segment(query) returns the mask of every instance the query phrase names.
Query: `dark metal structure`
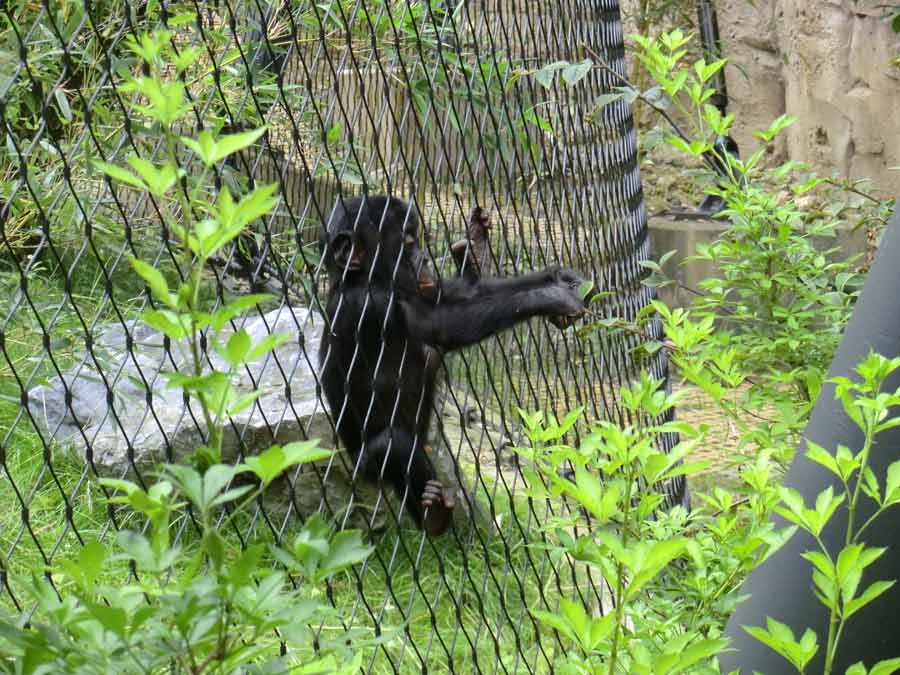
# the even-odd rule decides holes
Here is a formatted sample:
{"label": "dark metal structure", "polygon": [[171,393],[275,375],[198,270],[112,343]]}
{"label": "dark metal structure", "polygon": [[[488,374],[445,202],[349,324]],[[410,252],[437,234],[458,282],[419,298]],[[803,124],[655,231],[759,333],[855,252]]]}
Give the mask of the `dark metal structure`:
{"label": "dark metal structure", "polygon": [[[186,83],[196,127],[234,129],[270,126],[262,143],[224,166],[215,178],[238,191],[259,183],[278,183],[280,204],[208,276],[211,296],[263,286],[278,293],[277,318],[297,335],[296,350],[272,362],[268,385],[284,394],[279,409],[253,408],[249,421],[232,427],[239,457],[274,439],[322,435],[329,412],[315,390],[315,325],[321,312],[322,275],[316,246],[322,223],[338,198],[364,193],[391,193],[416,203],[429,251],[443,272],[450,273],[449,244],[462,237],[473,206],[491,210],[493,261],[499,273],[517,273],[557,262],[579,269],[610,294],[600,311],[629,320],[651,300],[640,263],[651,253],[630,106],[619,100],[586,119],[596,97],[611,90],[627,70],[617,0],[298,0],[265,4],[229,0],[146,3],[70,1],[0,5],[0,41],[7,56],[0,81],[0,124],[4,137],[0,189],[0,424],[0,503],[17,516],[0,524],[0,603],[20,610],[25,602],[15,580],[36,563],[52,569],[60,555],[94,536],[106,539],[121,524],[104,503],[95,479],[104,473],[142,475],[139,449],[150,434],[162,437],[161,458],[177,457],[174,433],[197,423],[187,408],[172,429],[164,422],[153,369],[171,363],[165,345],[152,359],[134,319],[149,300],[129,271],[128,254],[159,266],[170,264],[170,241],[152,201],[114,191],[89,167],[92,156],[121,164],[131,152],[156,159],[160,141],[124,112],[123,73],[135,69],[124,42],[141,31],[167,25],[178,47],[198,49],[205,70]],[[548,604],[548,585],[606,611],[603,588],[569,560],[552,558],[540,547],[539,522],[560,505],[529,501],[509,445],[523,442],[515,408],[562,413],[584,404],[587,418],[625,419],[616,392],[640,373],[632,354],[639,338],[619,334],[582,341],[536,320],[449,359],[435,439],[493,527],[461,525],[437,542],[411,530],[374,533],[380,545],[350,584],[328,589],[333,602],[347,608],[343,626],[404,626],[398,638],[369,655],[364,668],[377,672],[425,671],[436,664],[450,672],[549,672],[558,645],[538,633],[528,609]],[[287,509],[261,504],[237,537],[281,539],[298,522],[297,503],[310,498],[323,510],[343,518],[347,507],[321,493],[340,457],[311,483],[298,473],[284,487]],[[555,60],[577,62],[593,53],[612,69],[593,68],[577,85],[542,87],[530,74]],[[50,390],[58,393],[57,423],[49,423],[42,406]],[[377,500],[362,522],[371,524],[391,513]],[[647,365],[656,377],[667,376],[663,352]],[[307,391],[297,391],[295,373],[313,372]],[[687,499],[685,486],[671,485],[672,501]],[[119,353],[110,347],[110,334],[121,336]],[[484,597],[499,598],[499,605],[485,607]],[[115,439],[101,450],[100,437]],[[103,464],[115,452],[121,462]],[[299,398],[312,405],[300,413]]]}
{"label": "dark metal structure", "polygon": [[[750,597],[740,605],[730,619],[726,631],[736,650],[720,656],[723,672],[738,668],[769,673],[786,672],[791,668],[784,659],[744,631],[743,626],[765,626],[767,616],[789,625],[799,639],[808,627],[817,633],[820,650],[807,667],[810,672],[820,672],[824,662],[824,646],[828,631],[828,611],[814,596],[810,562],[800,556],[806,551],[818,549],[811,536],[801,531],[748,578],[741,591]],[[829,377],[856,377],[853,370],[872,351],[892,359],[900,354],[900,314],[895,310],[899,282],[896,269],[900,253],[900,213],[895,213],[884,233],[876,257],[829,371]],[[896,585],[849,619],[840,640],[834,672],[842,672],[860,660],[868,669],[881,660],[894,658],[897,654],[896,619],[900,602],[900,590]],[[841,444],[856,451],[863,446],[864,435],[847,416],[840,401],[834,399],[834,384],[824,385],[803,436],[831,452]],[[887,552],[866,570],[860,589],[879,579],[895,579],[900,565],[900,547],[896,546],[900,527],[900,512],[895,508],[884,512],[863,538],[867,547],[885,547]],[[807,504],[814,503],[817,495],[830,485],[842,489],[835,476],[806,457],[801,446],[785,479],[785,484],[800,492]],[[888,465],[900,459],[900,430],[895,427],[879,433],[869,453],[869,466],[883,486]],[[843,546],[847,523],[847,510],[841,507],[822,532],[820,537],[834,559]],[[873,502],[862,498],[857,517],[863,523],[873,514]],[[884,390],[892,391],[900,387],[900,374],[895,372],[885,383]]]}

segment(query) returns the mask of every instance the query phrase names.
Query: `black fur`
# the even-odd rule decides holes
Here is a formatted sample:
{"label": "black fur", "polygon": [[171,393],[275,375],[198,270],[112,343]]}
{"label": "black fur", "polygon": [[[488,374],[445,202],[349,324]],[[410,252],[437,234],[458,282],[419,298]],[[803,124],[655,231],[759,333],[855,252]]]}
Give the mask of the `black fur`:
{"label": "black fur", "polygon": [[436,281],[429,271],[430,264],[418,244],[418,215],[407,203],[394,197],[354,198],[336,206],[327,224],[323,244],[330,285],[326,309],[330,328],[323,332],[321,348],[323,389],[345,448],[358,460],[363,475],[374,481],[386,480],[399,492],[416,522],[433,536],[442,533],[448,527],[454,498],[437,482],[424,450],[432,412],[436,377],[442,354],[482,340],[533,316],[572,319],[585,311],[577,290],[585,279],[572,269],[556,268],[512,278],[459,278]]}

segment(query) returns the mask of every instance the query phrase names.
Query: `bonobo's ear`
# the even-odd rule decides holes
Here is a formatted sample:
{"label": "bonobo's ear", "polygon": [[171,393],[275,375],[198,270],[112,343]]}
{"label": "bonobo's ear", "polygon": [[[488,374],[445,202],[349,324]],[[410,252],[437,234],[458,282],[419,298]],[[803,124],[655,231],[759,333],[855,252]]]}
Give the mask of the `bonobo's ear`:
{"label": "bonobo's ear", "polygon": [[332,256],[336,266],[339,271],[347,270],[352,271],[357,271],[361,269],[365,255],[365,251],[361,243],[354,241],[354,235],[350,232],[341,232],[336,234],[332,240],[330,247]]}

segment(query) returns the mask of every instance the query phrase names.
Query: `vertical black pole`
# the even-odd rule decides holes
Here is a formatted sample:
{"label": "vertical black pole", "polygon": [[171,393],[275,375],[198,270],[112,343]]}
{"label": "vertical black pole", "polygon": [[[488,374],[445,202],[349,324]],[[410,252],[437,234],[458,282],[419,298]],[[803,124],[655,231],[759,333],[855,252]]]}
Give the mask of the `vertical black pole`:
{"label": "vertical black pole", "polygon": [[[828,613],[812,593],[811,564],[800,556],[804,551],[817,549],[811,537],[802,531],[749,577],[741,592],[751,595],[732,615],[725,632],[738,652],[722,657],[723,673],[740,667],[742,674],[757,671],[770,675],[793,672],[783,658],[748,635],[741,626],[765,626],[767,615],[786,624],[799,636],[808,626],[818,634],[820,649],[806,673],[822,673]],[[892,359],[900,353],[900,272],[900,209],[888,224],[879,250],[829,371],[829,377],[852,376],[853,369],[872,350]],[[833,673],[844,673],[848,666],[860,660],[868,667],[880,660],[900,656],[900,583],[850,618],[842,636]],[[841,403],[834,400],[834,386],[826,385],[818,398],[804,436],[832,452],[839,443],[857,451],[862,447],[863,434],[844,412]],[[867,546],[888,547],[887,552],[865,573],[860,590],[875,580],[900,578],[900,506],[884,513],[864,535]],[[809,505],[828,484],[838,485],[831,473],[805,457],[802,445],[786,476],[785,484],[799,491]],[[900,457],[900,426],[879,434],[870,455],[870,465],[883,488],[886,468]],[[821,536],[833,558],[843,546],[847,511],[841,507]],[[863,523],[873,511],[871,501],[865,498],[856,522]],[[884,387],[893,390],[900,386],[900,373],[895,372]],[[779,526],[785,525],[783,519],[777,518]]]}
{"label": "vertical black pole", "polygon": [[[709,62],[717,61],[722,58],[722,54],[716,10],[712,0],[698,0],[697,9],[701,40],[703,46],[704,58]],[[727,112],[728,98],[726,84],[726,80],[723,69],[714,76],[712,84],[717,93],[709,100],[711,104],[718,108],[724,116]]]}

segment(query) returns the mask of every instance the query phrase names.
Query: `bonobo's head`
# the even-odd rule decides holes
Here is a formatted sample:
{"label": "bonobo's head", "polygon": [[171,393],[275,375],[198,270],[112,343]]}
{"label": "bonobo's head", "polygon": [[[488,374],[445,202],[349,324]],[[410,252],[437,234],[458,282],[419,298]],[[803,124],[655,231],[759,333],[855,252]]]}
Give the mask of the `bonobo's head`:
{"label": "bonobo's head", "polygon": [[326,266],[332,285],[344,280],[346,284],[365,283],[369,279],[373,285],[429,294],[435,289],[435,280],[430,271],[430,262],[418,243],[418,216],[414,207],[395,197],[381,196],[364,196],[338,202],[330,215],[322,242]]}

